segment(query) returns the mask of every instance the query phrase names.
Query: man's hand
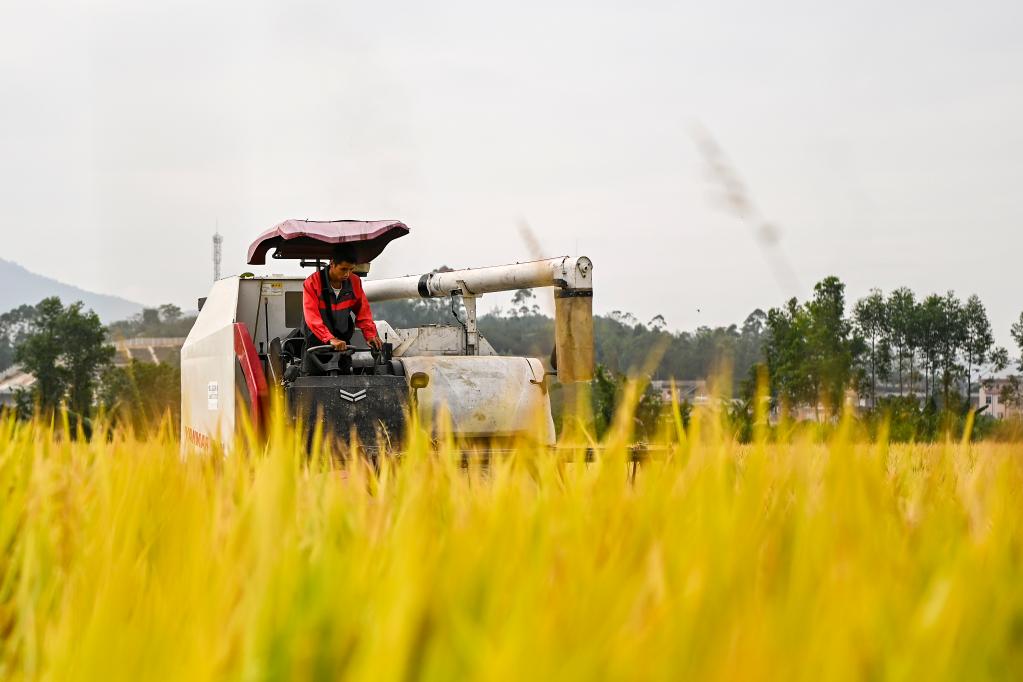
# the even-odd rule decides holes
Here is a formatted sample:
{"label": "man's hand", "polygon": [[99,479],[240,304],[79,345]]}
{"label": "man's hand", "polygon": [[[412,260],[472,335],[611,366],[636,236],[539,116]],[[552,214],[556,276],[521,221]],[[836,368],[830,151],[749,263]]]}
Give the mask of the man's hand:
{"label": "man's hand", "polygon": [[367,344],[378,351],[382,350],[382,342],[379,337],[375,337],[367,341]]}
{"label": "man's hand", "polygon": [[329,341],[329,344],[333,347],[335,351],[344,351],[347,349],[347,345],[345,341],[338,339],[334,338]]}

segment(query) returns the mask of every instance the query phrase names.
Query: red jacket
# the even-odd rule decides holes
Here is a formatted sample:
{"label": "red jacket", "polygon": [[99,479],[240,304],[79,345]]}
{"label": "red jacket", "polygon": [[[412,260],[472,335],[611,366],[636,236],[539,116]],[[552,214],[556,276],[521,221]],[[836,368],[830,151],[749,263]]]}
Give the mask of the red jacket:
{"label": "red jacket", "polygon": [[[305,323],[309,330],[326,345],[334,336],[324,323],[321,308],[325,303],[322,291],[321,275],[318,270],[306,279],[303,286],[303,303]],[[362,332],[367,342],[378,336],[369,303],[364,292],[360,278],[353,273],[349,277],[354,295],[350,300],[336,300],[332,291],[328,292],[333,312],[348,309],[355,313],[355,324]]]}

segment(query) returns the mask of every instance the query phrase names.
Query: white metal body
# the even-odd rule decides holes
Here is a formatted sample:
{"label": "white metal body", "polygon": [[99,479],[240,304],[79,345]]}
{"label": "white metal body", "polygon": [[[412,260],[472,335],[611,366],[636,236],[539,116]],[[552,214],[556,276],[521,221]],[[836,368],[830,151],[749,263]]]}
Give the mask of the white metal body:
{"label": "white metal body", "polygon": [[489,342],[480,335],[478,345],[478,353],[471,353],[467,347],[465,332],[459,327],[447,325],[428,325],[414,328],[393,330],[384,322],[378,322],[377,327],[381,336],[390,335],[389,339],[394,345],[395,357],[444,355],[449,356],[469,355],[492,356],[498,355]]}
{"label": "white metal body", "polygon": [[408,377],[417,372],[425,372],[431,379],[429,386],[419,391],[419,417],[441,432],[448,417],[456,435],[463,438],[534,438],[538,435],[546,444],[554,444],[555,429],[544,378],[544,368],[538,359],[491,356],[460,356],[430,355],[402,357]]}
{"label": "white metal body", "polygon": [[228,446],[232,442],[235,428],[236,372],[233,325],[237,317],[238,297],[241,281],[236,276],[215,282],[200,313],[181,350],[181,446],[208,450],[210,438]]}

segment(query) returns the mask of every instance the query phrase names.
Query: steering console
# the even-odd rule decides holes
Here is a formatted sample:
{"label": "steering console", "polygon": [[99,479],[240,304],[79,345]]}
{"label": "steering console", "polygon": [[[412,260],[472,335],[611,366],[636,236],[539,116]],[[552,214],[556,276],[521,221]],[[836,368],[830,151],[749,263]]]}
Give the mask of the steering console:
{"label": "steering console", "polygon": [[[391,349],[390,344],[384,344],[384,348],[379,351],[373,348],[366,348],[350,346],[340,352],[330,345],[313,346],[305,350],[303,360],[303,374],[317,376],[336,376],[353,374],[353,369],[367,370],[371,373],[378,373],[375,368],[389,365],[391,357]],[[363,355],[363,358],[357,358],[356,354]],[[371,358],[365,358],[365,354],[369,354]]]}

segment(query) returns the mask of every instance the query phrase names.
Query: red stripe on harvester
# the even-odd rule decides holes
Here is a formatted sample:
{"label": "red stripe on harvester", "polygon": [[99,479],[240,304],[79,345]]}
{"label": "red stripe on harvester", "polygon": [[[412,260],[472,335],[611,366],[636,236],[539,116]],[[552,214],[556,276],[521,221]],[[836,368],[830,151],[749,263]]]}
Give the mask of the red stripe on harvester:
{"label": "red stripe on harvester", "polygon": [[246,382],[251,402],[251,415],[255,426],[259,427],[263,426],[264,411],[268,398],[267,384],[264,372],[253,342],[246,326],[242,323],[234,323],[234,350]]}

